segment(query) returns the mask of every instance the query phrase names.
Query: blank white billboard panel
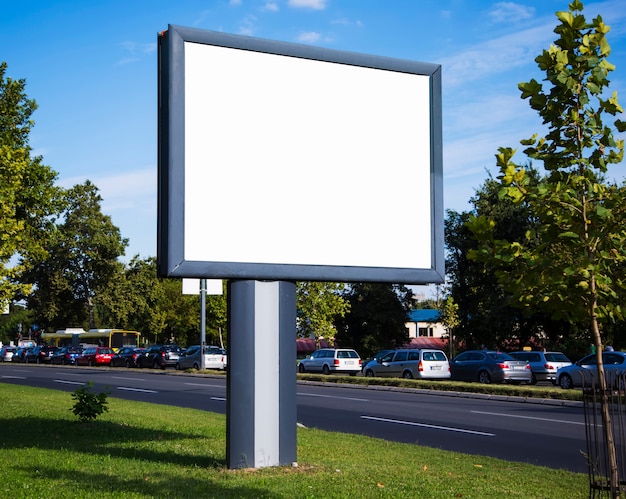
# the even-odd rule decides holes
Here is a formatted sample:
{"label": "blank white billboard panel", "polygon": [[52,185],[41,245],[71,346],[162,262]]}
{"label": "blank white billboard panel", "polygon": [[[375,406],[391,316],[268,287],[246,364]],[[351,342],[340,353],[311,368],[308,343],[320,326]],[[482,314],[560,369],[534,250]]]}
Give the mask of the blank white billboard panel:
{"label": "blank white billboard panel", "polygon": [[159,269],[161,274],[191,277],[428,283],[443,281],[443,230],[441,164],[441,123],[440,66],[369,56],[171,26],[160,37],[159,180]]}

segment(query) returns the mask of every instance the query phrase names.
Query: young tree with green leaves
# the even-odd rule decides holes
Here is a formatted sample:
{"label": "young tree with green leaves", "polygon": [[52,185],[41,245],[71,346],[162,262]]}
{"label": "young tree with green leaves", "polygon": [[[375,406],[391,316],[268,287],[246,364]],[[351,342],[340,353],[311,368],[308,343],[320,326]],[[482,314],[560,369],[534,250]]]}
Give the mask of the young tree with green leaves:
{"label": "young tree with green leaves", "polygon": [[[17,276],[31,265],[34,260],[41,259],[45,254],[46,242],[54,222],[54,216],[58,213],[60,189],[53,184],[58,174],[42,163],[42,157],[32,157],[32,149],[29,144],[29,135],[34,122],[31,117],[37,106],[34,100],[28,99],[25,93],[26,82],[22,79],[16,80],[6,76],[7,64],[3,62],[0,65],[0,310],[4,310],[9,303],[19,294],[29,294],[31,287],[30,283],[17,280]],[[13,264],[16,257],[19,261],[18,265]]]}
{"label": "young tree with green leaves", "polygon": [[299,337],[307,338],[314,337],[317,343],[321,338],[331,339],[336,337],[335,319],[345,316],[349,309],[349,305],[342,294],[346,286],[342,283],[299,281],[296,287],[297,309],[297,333]]}
{"label": "young tree with green leaves", "polygon": [[556,13],[560,22],[554,31],[559,37],[551,47],[535,59],[545,76],[546,86],[534,80],[519,85],[522,95],[543,119],[548,131],[543,138],[536,135],[522,142],[528,157],[543,164],[547,176],[533,186],[525,168],[513,162],[514,149],[500,148],[496,158],[500,169],[501,197],[528,204],[539,223],[516,242],[494,238],[494,221],[488,217],[475,217],[469,226],[484,245],[472,254],[500,268],[500,280],[514,296],[515,303],[521,307],[536,307],[578,323],[587,321],[596,350],[604,432],[611,467],[610,486],[613,497],[620,496],[617,462],[606,390],[607,386],[602,361],[602,324],[623,316],[619,295],[624,286],[623,267],[626,233],[620,212],[623,201],[618,188],[604,181],[608,166],[623,161],[623,141],[615,139],[613,129],[626,132],[626,124],[614,117],[623,111],[615,93],[607,95],[608,75],[615,67],[607,60],[611,49],[606,38],[609,28],[599,16],[589,22],[582,13],[584,5],[578,0],[569,4],[569,11]]}

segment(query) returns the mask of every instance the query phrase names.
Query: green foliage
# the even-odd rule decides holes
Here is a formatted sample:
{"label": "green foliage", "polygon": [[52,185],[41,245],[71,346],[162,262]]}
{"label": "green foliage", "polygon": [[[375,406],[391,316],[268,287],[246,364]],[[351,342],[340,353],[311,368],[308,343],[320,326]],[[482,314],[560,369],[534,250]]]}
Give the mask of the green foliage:
{"label": "green foliage", "polygon": [[95,328],[94,299],[98,294],[110,292],[109,286],[123,267],[117,258],[124,254],[128,241],[121,237],[119,229],[113,224],[109,216],[103,214],[101,210],[101,197],[96,186],[88,181],[66,191],[64,197],[65,207],[62,221],[56,227],[50,239],[45,256],[39,259],[33,267],[22,274],[21,278],[36,285],[36,289],[27,299],[29,307],[35,310],[40,321],[54,329],[72,326],[82,326],[86,329]]}
{"label": "green foliage", "polygon": [[72,398],[75,402],[71,410],[79,419],[81,423],[89,422],[94,420],[99,416],[108,410],[107,403],[108,392],[102,392],[98,393],[94,392],[94,382],[87,382],[84,387],[76,390],[72,393]]}
{"label": "green foliage", "polygon": [[[141,331],[148,342],[163,342],[172,338],[182,346],[200,342],[200,295],[182,295],[182,279],[162,279],[157,276],[155,257],[143,259],[136,256],[126,266],[113,276],[104,293],[99,293],[94,299],[97,320],[103,325]],[[207,341],[220,345],[220,333],[226,330],[227,315],[226,290],[220,295],[207,295],[206,300],[206,329]]]}
{"label": "green foliage", "polygon": [[296,294],[297,298],[297,334],[301,337],[327,338],[335,338],[336,334],[335,320],[344,317],[351,307],[342,294],[345,289],[345,285],[340,283],[316,282],[297,282]]}
{"label": "green foliage", "polygon": [[[561,22],[555,30],[560,38],[535,60],[545,73],[548,89],[534,80],[519,85],[522,95],[539,114],[547,126],[545,138],[535,135],[521,143],[526,146],[524,152],[531,160],[540,161],[548,174],[537,183],[531,182],[527,169],[513,162],[514,150],[500,147],[497,157],[501,186],[499,197],[527,207],[537,222],[520,237],[506,239],[498,236],[498,222],[491,217],[472,219],[468,226],[483,246],[470,256],[498,269],[499,282],[513,297],[512,304],[522,308],[543,310],[554,318],[579,323],[604,322],[622,318],[621,299],[624,256],[622,249],[626,243],[622,202],[624,188],[607,184],[603,179],[608,165],[621,162],[623,155],[623,141],[614,139],[612,128],[604,122],[605,118],[623,112],[615,94],[607,99],[603,98],[613,66],[605,59],[611,51],[605,36],[609,30],[599,15],[589,23],[584,19],[581,2],[573,2],[569,11],[557,14]],[[613,120],[613,127],[623,128],[619,120]]]}
{"label": "green foliage", "polygon": [[379,350],[403,345],[408,339],[406,324],[409,312],[413,306],[414,300],[411,292],[406,286],[376,283],[354,283],[348,287],[344,293],[345,298],[351,308],[343,318],[338,318],[336,322],[337,326],[336,345],[346,347],[355,348],[363,358],[369,357]]}
{"label": "green foliage", "polygon": [[[53,185],[58,174],[43,164],[41,157],[32,157],[29,142],[29,134],[34,123],[31,116],[37,107],[35,101],[28,99],[25,93],[25,80],[15,80],[6,76],[7,66],[3,61],[0,65],[0,310],[16,297],[30,292],[32,283],[17,280],[17,276],[32,264],[32,260],[40,258],[44,255],[49,232],[52,228],[52,222],[59,209],[58,201],[60,189]],[[16,265],[12,264],[16,255],[20,262]]]}

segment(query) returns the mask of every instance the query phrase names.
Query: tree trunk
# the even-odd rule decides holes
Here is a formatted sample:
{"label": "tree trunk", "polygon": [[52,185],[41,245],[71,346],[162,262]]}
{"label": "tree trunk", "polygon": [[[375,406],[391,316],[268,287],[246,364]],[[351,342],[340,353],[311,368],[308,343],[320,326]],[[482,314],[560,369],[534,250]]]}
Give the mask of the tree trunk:
{"label": "tree trunk", "polygon": [[620,497],[620,488],[616,448],[614,440],[609,403],[608,391],[611,387],[607,387],[602,355],[603,351],[601,338],[595,309],[598,302],[594,301],[592,305],[591,324],[596,354],[598,378],[598,387],[600,391],[601,411],[603,427],[603,431],[609,460],[611,497],[615,499]]}

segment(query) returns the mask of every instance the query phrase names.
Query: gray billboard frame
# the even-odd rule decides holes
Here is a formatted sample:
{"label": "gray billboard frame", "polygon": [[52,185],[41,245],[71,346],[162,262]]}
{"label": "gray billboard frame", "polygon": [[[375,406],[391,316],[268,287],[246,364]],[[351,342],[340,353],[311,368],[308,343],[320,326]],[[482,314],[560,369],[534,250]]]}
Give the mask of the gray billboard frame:
{"label": "gray billboard frame", "polygon": [[[159,37],[159,56],[158,219],[157,261],[159,276],[263,280],[267,279],[351,282],[384,282],[414,284],[443,283],[445,274],[444,265],[442,131],[441,98],[441,65],[327,49],[305,45],[274,41],[170,25]],[[185,46],[187,42],[302,59],[402,73],[428,76],[430,97],[430,232],[423,244],[430,245],[430,265],[417,268],[337,265],[291,264],[237,261],[209,261],[187,260],[185,254]],[[407,232],[411,231],[411,224],[406,225]]]}

